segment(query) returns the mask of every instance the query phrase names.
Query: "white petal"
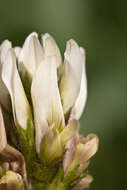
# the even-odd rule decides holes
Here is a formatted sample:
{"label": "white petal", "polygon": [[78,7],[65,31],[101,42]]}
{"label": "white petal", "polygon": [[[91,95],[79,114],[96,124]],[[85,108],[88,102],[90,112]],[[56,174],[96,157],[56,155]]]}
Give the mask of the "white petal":
{"label": "white petal", "polygon": [[[71,119],[75,119],[79,120],[82,114],[84,108],[86,104],[87,96],[87,81],[86,77],[85,64],[84,64],[83,63],[83,68],[81,82],[80,91],[77,98],[73,108],[72,111],[71,115]],[[85,53],[83,48],[80,48],[81,51],[84,58],[84,63],[85,63]]]}
{"label": "white petal", "polygon": [[4,123],[2,112],[1,107],[0,108],[0,152],[6,147],[7,143],[6,135]]}
{"label": "white petal", "polygon": [[42,39],[44,50],[45,57],[46,56],[56,56],[57,69],[61,64],[62,62],[61,54],[59,49],[53,37],[51,36],[47,33],[43,35],[42,34]]}
{"label": "white petal", "polygon": [[14,49],[16,57],[18,58],[20,54],[21,50],[21,47],[15,47]]}
{"label": "white petal", "polygon": [[0,102],[2,106],[7,110],[5,111],[9,111],[10,113],[11,109],[10,110],[11,106],[9,98],[9,94],[7,89],[2,80],[1,76],[2,64],[4,64],[5,59],[7,55],[8,50],[11,48],[11,42],[10,42],[7,40],[6,40],[1,44],[0,49]]}
{"label": "white petal", "polygon": [[47,126],[46,122],[50,126],[54,125],[54,127],[60,128],[64,126],[64,119],[62,107],[59,93],[57,81],[56,61],[56,58],[54,57],[46,57],[39,66],[37,70],[33,79],[32,84],[31,90],[32,98],[34,109],[35,120],[36,130],[36,142],[38,145],[38,137],[40,134],[41,138],[40,137],[39,140],[40,142],[46,130]]}
{"label": "white petal", "polygon": [[75,41],[71,40],[67,42],[67,46],[66,48],[64,66],[63,75],[61,79],[60,86],[60,91],[63,107],[64,113],[67,113],[73,106],[79,93],[80,89],[82,73],[84,60],[81,52],[79,47],[76,43]]}
{"label": "white petal", "polygon": [[10,113],[11,109],[11,106],[9,97],[9,93],[1,78],[1,67],[2,67],[0,64],[0,104],[7,110],[5,111],[9,111]]}
{"label": "white petal", "polygon": [[37,33],[34,32],[32,33],[27,37],[25,41],[22,49],[19,56],[19,62],[22,63],[26,70],[31,76],[32,78],[38,66],[42,60],[43,58],[43,50],[41,45],[38,39],[38,37]]}
{"label": "white petal", "polygon": [[3,63],[4,63],[8,50],[12,47],[11,42],[7,40],[6,40],[1,44],[0,51],[0,62]]}
{"label": "white petal", "polygon": [[12,103],[13,112],[16,125],[20,125],[22,128],[26,129],[28,120],[30,115],[30,107],[28,102],[22,85],[21,80],[18,73],[16,65],[16,58],[13,49],[10,49],[7,54],[5,62],[3,65],[2,70],[2,77],[3,81],[7,88],[10,94]]}

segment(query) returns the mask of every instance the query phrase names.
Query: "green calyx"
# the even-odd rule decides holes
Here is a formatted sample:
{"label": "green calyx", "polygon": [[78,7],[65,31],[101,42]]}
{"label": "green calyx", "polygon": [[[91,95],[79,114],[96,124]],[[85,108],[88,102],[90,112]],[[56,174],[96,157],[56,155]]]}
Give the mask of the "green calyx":
{"label": "green calyx", "polygon": [[36,156],[35,142],[34,138],[35,140],[34,127],[32,119],[32,115],[31,117],[28,121],[27,124],[27,128],[25,131],[23,128],[19,127],[18,128],[17,130],[19,135],[19,148],[22,153],[23,153],[26,163],[26,165],[28,172],[31,172],[31,166],[33,162],[34,161]]}
{"label": "green calyx", "polygon": [[64,173],[64,171],[62,166],[61,163],[57,169],[55,168],[57,167],[52,168],[48,167],[43,167],[40,165],[36,165],[34,171],[36,170],[36,172],[33,172],[32,181],[31,180],[32,186],[32,190],[44,190],[42,189],[49,190],[68,190],[73,187],[73,182],[76,178],[76,174],[78,167],[78,166],[75,168],[65,176]]}

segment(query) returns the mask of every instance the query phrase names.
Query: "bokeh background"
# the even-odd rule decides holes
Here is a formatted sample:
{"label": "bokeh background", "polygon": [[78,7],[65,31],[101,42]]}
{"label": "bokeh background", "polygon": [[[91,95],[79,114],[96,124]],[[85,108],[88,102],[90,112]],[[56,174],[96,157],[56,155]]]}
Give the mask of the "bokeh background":
{"label": "bokeh background", "polygon": [[88,90],[88,101],[83,115],[81,119],[81,132],[85,135],[92,132],[97,134],[100,139],[100,147],[98,152],[92,161],[89,169],[95,179],[91,187],[92,190],[118,190],[127,188],[127,1],[125,0],[117,1],[119,0],[18,0],[0,0],[0,44],[4,39],[8,39],[12,41],[14,46],[23,44],[23,42],[27,35],[33,31],[37,31],[39,34],[47,32],[53,35],[61,49],[62,54],[65,49],[65,43],[68,39],[73,38],[82,46],[86,48],[87,62]]}

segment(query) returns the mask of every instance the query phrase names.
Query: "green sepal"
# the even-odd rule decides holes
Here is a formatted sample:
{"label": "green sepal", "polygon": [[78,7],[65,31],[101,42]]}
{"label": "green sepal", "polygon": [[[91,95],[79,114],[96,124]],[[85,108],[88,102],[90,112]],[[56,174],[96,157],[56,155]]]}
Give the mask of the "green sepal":
{"label": "green sepal", "polygon": [[32,167],[32,170],[30,175],[32,175],[30,176],[36,180],[36,181],[44,183],[42,182],[46,183],[45,182],[49,183],[51,182],[53,178],[56,174],[58,170],[58,166],[52,166],[54,167],[48,166],[46,166],[39,163],[34,163]]}
{"label": "green sepal", "polygon": [[68,173],[67,176],[66,175],[62,182],[58,190],[69,190],[71,185],[71,184],[75,178],[76,177],[76,173],[79,167],[80,166],[76,166],[73,170]]}
{"label": "green sepal", "polygon": [[32,116],[31,114],[30,118],[27,123],[27,126],[26,130],[25,130],[19,126],[18,128],[17,126],[17,130],[19,135],[19,143],[20,141],[19,148],[20,148],[22,153],[23,153],[26,163],[27,171],[30,172],[31,168],[31,166],[33,162],[34,161],[36,156],[35,142],[34,138],[35,140],[34,128]]}
{"label": "green sepal", "polygon": [[39,181],[33,178],[31,180],[31,189],[29,190],[46,190],[49,184],[45,182],[45,183]]}
{"label": "green sepal", "polygon": [[31,189],[34,190],[43,190],[41,189],[50,190],[59,190],[59,187],[62,182],[62,181],[64,177],[64,171],[62,166],[60,165],[58,169],[57,167],[59,166],[57,166],[53,168],[46,167],[36,163],[34,166],[34,170],[32,171],[31,182],[33,188]]}
{"label": "green sepal", "polygon": [[70,107],[68,111],[64,114],[65,122],[66,123],[68,123],[69,118],[71,113],[72,107]]}
{"label": "green sepal", "polygon": [[72,186],[72,182],[75,180],[76,174],[77,171],[79,166],[75,167],[72,171],[69,172],[67,176],[64,177],[64,172],[62,167],[60,167],[58,172],[56,176],[55,177],[52,182],[47,189],[48,190],[67,190],[71,189],[70,187]]}
{"label": "green sepal", "polygon": [[60,166],[58,171],[55,177],[52,182],[47,189],[48,190],[59,190],[59,187],[62,181],[64,176],[64,172],[63,167]]}

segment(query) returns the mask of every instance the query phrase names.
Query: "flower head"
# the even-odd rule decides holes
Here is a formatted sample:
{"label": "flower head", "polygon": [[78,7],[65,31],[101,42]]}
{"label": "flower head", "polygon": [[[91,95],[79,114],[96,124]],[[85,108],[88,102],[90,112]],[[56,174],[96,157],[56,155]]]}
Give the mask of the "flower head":
{"label": "flower head", "polygon": [[[79,121],[86,103],[87,93],[87,84],[85,68],[85,52],[83,48],[78,45],[75,41],[71,39],[67,43],[63,63],[60,51],[53,37],[48,34],[41,35],[41,42],[39,41],[37,33],[33,32],[26,39],[22,47],[17,47],[13,48],[11,43],[7,40],[2,43],[0,47],[0,103],[5,114],[5,115],[9,114],[8,120],[5,116],[5,118],[11,125],[7,128],[6,126],[8,138],[11,144],[20,150],[23,154],[25,158],[27,170],[28,172],[33,163],[37,166],[37,160],[47,167],[50,163],[55,163],[63,159],[63,163],[64,171],[66,175],[78,165],[80,166],[78,170],[79,175],[85,170],[88,165],[90,157],[94,155],[97,150],[98,144],[98,139],[95,135],[91,135],[81,140],[78,130],[79,130]],[[11,151],[15,156],[20,154],[7,144],[6,134],[2,114],[0,111],[0,153],[2,156],[5,151],[5,159]],[[17,158],[24,158],[21,155]],[[82,155],[82,159],[80,159],[80,155]]]}

